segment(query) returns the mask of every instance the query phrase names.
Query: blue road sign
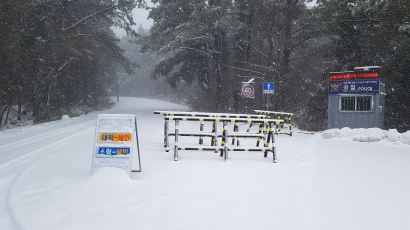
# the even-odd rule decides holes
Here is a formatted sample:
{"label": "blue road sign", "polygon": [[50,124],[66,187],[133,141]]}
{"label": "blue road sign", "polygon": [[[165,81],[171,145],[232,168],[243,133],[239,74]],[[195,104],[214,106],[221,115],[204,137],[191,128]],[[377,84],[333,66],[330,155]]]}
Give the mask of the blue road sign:
{"label": "blue road sign", "polygon": [[273,94],[274,92],[274,82],[265,82],[263,85],[263,93],[268,94]]}
{"label": "blue road sign", "polygon": [[334,81],[329,81],[329,94],[378,94],[379,92],[380,80],[378,79],[374,79],[372,80],[356,80]]}
{"label": "blue road sign", "polygon": [[130,148],[128,147],[99,147],[98,150],[98,155],[111,156],[119,156],[130,155]]}

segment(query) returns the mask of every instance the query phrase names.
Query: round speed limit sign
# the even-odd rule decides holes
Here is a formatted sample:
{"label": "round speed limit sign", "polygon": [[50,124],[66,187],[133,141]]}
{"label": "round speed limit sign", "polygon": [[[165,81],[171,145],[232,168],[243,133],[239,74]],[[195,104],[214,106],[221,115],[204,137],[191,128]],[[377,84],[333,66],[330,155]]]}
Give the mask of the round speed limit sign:
{"label": "round speed limit sign", "polygon": [[248,83],[246,83],[242,85],[242,93],[243,97],[248,98],[253,98],[255,93],[255,90],[253,85]]}

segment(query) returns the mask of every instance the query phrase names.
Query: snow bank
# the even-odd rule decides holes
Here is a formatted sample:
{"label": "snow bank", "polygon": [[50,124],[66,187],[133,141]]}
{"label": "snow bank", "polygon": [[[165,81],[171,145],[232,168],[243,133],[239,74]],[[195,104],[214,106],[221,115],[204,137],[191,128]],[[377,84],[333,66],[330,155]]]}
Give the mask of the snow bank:
{"label": "snow bank", "polygon": [[69,120],[70,118],[70,116],[68,115],[63,115],[61,119],[62,120]]}
{"label": "snow bank", "polygon": [[323,139],[340,138],[351,139],[358,142],[374,142],[385,141],[392,142],[396,144],[404,143],[410,145],[410,131],[403,133],[399,133],[396,129],[384,130],[377,128],[371,128],[365,129],[363,128],[353,129],[345,127],[341,129],[332,129],[324,131],[321,135]]}

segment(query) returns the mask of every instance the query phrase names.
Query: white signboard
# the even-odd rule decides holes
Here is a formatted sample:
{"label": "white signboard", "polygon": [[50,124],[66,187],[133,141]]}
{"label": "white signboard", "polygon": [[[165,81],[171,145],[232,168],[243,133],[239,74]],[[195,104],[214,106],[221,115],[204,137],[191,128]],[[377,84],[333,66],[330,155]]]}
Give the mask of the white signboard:
{"label": "white signboard", "polygon": [[[92,172],[101,167],[116,167],[124,169],[129,174],[133,171],[141,171],[140,158],[138,142],[136,118],[135,115],[115,114],[101,114],[97,116],[96,130],[92,168]],[[133,170],[136,166],[137,170]],[[139,158],[135,158],[136,155]]]}

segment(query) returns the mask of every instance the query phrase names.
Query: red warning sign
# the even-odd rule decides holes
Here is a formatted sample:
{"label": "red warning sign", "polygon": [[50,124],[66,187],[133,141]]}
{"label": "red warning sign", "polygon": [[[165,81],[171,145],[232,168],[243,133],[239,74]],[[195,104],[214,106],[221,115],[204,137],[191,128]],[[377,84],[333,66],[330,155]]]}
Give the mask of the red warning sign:
{"label": "red warning sign", "polygon": [[242,95],[243,97],[248,98],[254,98],[255,92],[255,90],[253,84],[248,83],[244,83],[242,86],[242,91],[241,89]]}

